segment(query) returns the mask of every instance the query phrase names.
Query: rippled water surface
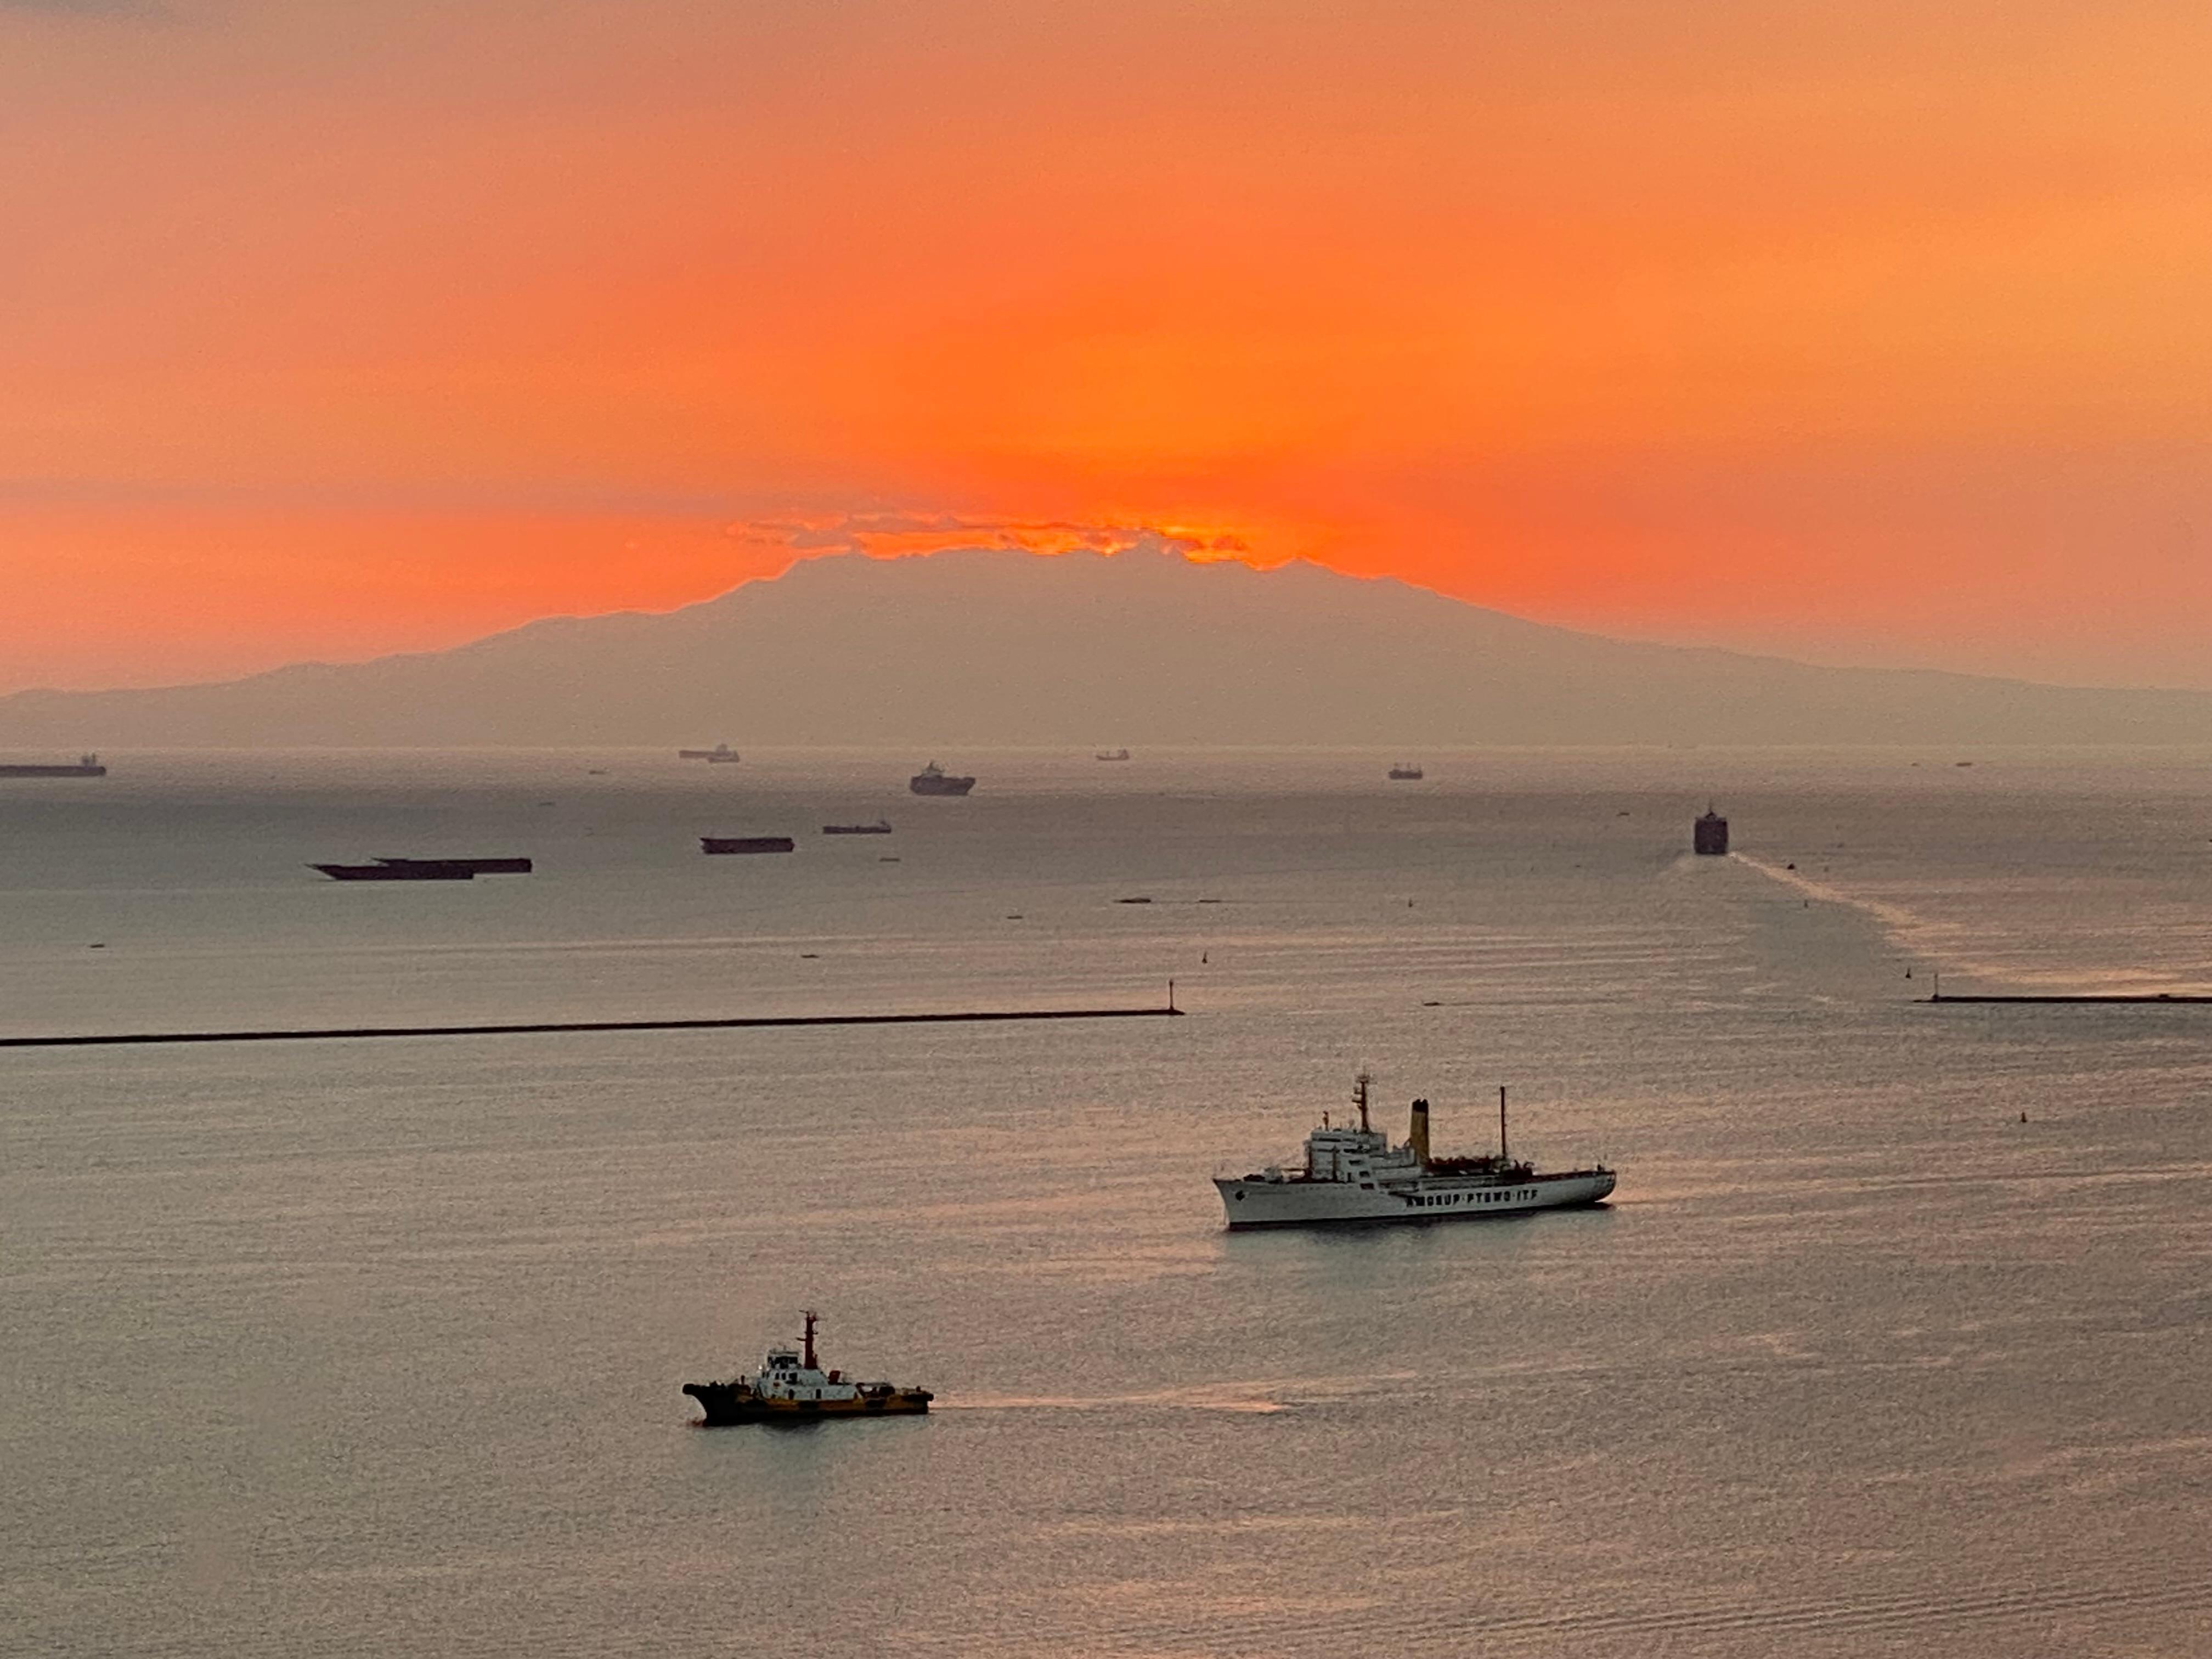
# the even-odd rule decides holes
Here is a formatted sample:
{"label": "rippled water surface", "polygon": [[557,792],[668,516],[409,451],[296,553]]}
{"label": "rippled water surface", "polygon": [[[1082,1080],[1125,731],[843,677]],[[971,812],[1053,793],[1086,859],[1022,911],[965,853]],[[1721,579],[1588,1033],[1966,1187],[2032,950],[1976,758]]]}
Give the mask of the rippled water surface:
{"label": "rippled water surface", "polygon": [[[942,756],[983,781],[964,802],[908,798],[915,756],[772,753],[711,770],[652,754],[120,756],[109,780],[0,785],[0,1034],[1146,1004],[1174,977],[1184,1019],[0,1051],[0,1650],[94,1655],[2199,1655],[2212,1650],[2212,1006],[1929,1007],[1929,989],[2212,991],[2212,756],[1683,753],[1428,755],[1425,783],[1387,784],[1387,755]],[[1366,1066],[1394,1128],[1413,1093],[1437,1103],[1440,1144],[1486,1145],[1498,1083],[1513,1085],[1516,1152],[1621,1169],[1607,1209],[1469,1224],[1229,1236],[1206,1176],[1286,1158]],[[937,1389],[931,1417],[793,1431],[696,1431],[679,1384],[745,1368],[817,1305],[830,1362]],[[538,873],[457,885],[338,886],[304,869],[311,860],[529,853]],[[1735,820],[1737,857],[1689,858],[1686,823],[1711,795]],[[696,836],[787,833],[792,856],[702,859]],[[817,825],[883,815],[894,836],[823,839]]]}

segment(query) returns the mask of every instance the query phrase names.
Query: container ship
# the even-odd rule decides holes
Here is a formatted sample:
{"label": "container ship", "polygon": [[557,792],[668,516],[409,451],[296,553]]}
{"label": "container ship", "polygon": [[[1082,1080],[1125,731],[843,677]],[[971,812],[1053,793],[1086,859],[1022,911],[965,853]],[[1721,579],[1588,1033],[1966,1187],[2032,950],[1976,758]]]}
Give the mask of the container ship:
{"label": "container ship", "polygon": [[892,833],[892,827],[888,819],[880,819],[872,823],[854,823],[825,824],[821,827],[821,833],[826,836],[888,835]]}
{"label": "container ship", "polygon": [[684,1384],[682,1391],[698,1401],[706,1413],[701,1426],[715,1427],[754,1424],[800,1424],[834,1419],[926,1413],[934,1395],[927,1389],[848,1379],[837,1369],[824,1370],[818,1364],[815,1341],[819,1316],[808,1310],[803,1313],[804,1335],[799,1349],[781,1346],[769,1349],[758,1373],[728,1381]]}
{"label": "container ship", "polygon": [[1430,1151],[1430,1104],[1424,1099],[1412,1103],[1407,1139],[1396,1147],[1370,1124],[1370,1078],[1362,1073],[1352,1094],[1359,1127],[1332,1127],[1328,1119],[1307,1137],[1302,1167],[1273,1167],[1239,1177],[1215,1177],[1228,1227],[1486,1218],[1600,1203],[1614,1190],[1616,1173],[1601,1164],[1567,1171],[1540,1172],[1529,1163],[1512,1159],[1507,1146],[1504,1090],[1499,1091],[1499,1149],[1497,1154],[1436,1158]]}

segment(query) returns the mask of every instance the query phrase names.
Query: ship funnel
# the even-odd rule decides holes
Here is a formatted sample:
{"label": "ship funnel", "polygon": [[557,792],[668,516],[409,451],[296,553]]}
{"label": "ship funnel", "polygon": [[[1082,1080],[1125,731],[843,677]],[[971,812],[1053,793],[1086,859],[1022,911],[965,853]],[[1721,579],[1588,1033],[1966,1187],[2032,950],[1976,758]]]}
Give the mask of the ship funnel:
{"label": "ship funnel", "polygon": [[1407,1144],[1422,1164],[1425,1165],[1431,1158],[1430,1110],[1429,1103],[1425,1099],[1416,1099],[1412,1103]]}

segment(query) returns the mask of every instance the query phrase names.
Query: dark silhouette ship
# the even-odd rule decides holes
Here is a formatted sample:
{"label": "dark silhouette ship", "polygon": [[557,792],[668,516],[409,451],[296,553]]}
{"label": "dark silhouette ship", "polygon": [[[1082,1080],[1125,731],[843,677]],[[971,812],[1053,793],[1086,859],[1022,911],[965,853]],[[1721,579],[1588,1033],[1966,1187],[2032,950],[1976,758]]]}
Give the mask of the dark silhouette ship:
{"label": "dark silhouette ship", "polygon": [[315,863],[310,866],[337,881],[445,881],[470,880],[480,874],[526,874],[532,872],[532,860],[526,857],[495,856],[439,859],[382,857],[365,865]]}
{"label": "dark silhouette ship", "polygon": [[75,763],[17,763],[0,764],[0,778],[104,777],[107,772],[106,767],[99,763],[96,754],[87,752]]}
{"label": "dark silhouette ship", "polygon": [[441,865],[465,865],[474,874],[526,874],[532,872],[534,866],[530,857],[489,856],[443,859],[428,860],[398,857],[379,857],[374,861],[380,865],[392,866],[409,866],[427,863]]}
{"label": "dark silhouette ship", "polygon": [[477,872],[465,860],[410,860],[394,863],[379,862],[363,865],[319,863],[309,866],[334,880],[349,882],[413,882],[472,880]]}
{"label": "dark silhouette ship", "polygon": [[1425,775],[1423,769],[1416,763],[1401,763],[1389,768],[1387,776],[1393,781],[1421,781]]}
{"label": "dark silhouette ship", "polygon": [[892,827],[888,819],[880,818],[872,823],[825,824],[821,827],[821,833],[829,836],[887,835],[892,833]]}
{"label": "dark silhouette ship", "polygon": [[733,854],[789,853],[794,850],[795,842],[790,836],[722,837],[703,836],[700,838],[702,852],[708,854]]}
{"label": "dark silhouette ship", "polygon": [[919,773],[909,778],[909,788],[914,794],[924,796],[963,797],[971,791],[977,781],[974,776],[949,776],[933,759]]}
{"label": "dark silhouette ship", "polygon": [[1693,822],[1693,850],[1698,855],[1721,856],[1729,853],[1729,822],[1710,805],[1707,812]]}
{"label": "dark silhouette ship", "polygon": [[724,742],[711,749],[680,749],[678,752],[680,758],[703,761],[711,763],[735,763],[740,761],[741,757]]}

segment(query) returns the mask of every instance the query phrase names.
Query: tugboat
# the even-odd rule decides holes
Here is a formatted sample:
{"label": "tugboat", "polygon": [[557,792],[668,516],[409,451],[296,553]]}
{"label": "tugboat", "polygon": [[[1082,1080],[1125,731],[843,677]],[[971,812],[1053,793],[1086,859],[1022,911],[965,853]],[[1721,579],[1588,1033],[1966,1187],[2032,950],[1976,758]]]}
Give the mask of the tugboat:
{"label": "tugboat", "polygon": [[761,1423],[795,1425],[827,1419],[926,1413],[934,1395],[927,1389],[849,1380],[839,1370],[823,1370],[817,1364],[815,1340],[819,1317],[814,1310],[805,1310],[803,1342],[799,1351],[782,1346],[770,1348],[757,1376],[741,1376],[731,1381],[684,1384],[683,1392],[698,1401],[706,1414],[700,1426],[716,1427]]}
{"label": "tugboat", "polygon": [[1421,781],[1425,775],[1423,769],[1417,763],[1401,763],[1389,769],[1387,775],[1390,781]]}
{"label": "tugboat", "polygon": [[910,791],[916,795],[929,796],[963,797],[971,791],[977,781],[974,776],[949,776],[933,760],[909,780]]}
{"label": "tugboat", "polygon": [[1370,1077],[1363,1073],[1358,1077],[1352,1101],[1359,1116],[1358,1128],[1334,1127],[1327,1120],[1307,1137],[1303,1168],[1289,1170],[1275,1166],[1243,1177],[1215,1177],[1230,1229],[1327,1223],[1489,1218],[1547,1209],[1599,1204],[1614,1190],[1616,1175],[1601,1164],[1562,1172],[1540,1173],[1528,1162],[1512,1160],[1507,1146],[1505,1090],[1500,1088],[1498,1153],[1441,1158],[1430,1155],[1430,1103],[1423,1098],[1412,1103],[1408,1139],[1395,1148],[1370,1124]]}

